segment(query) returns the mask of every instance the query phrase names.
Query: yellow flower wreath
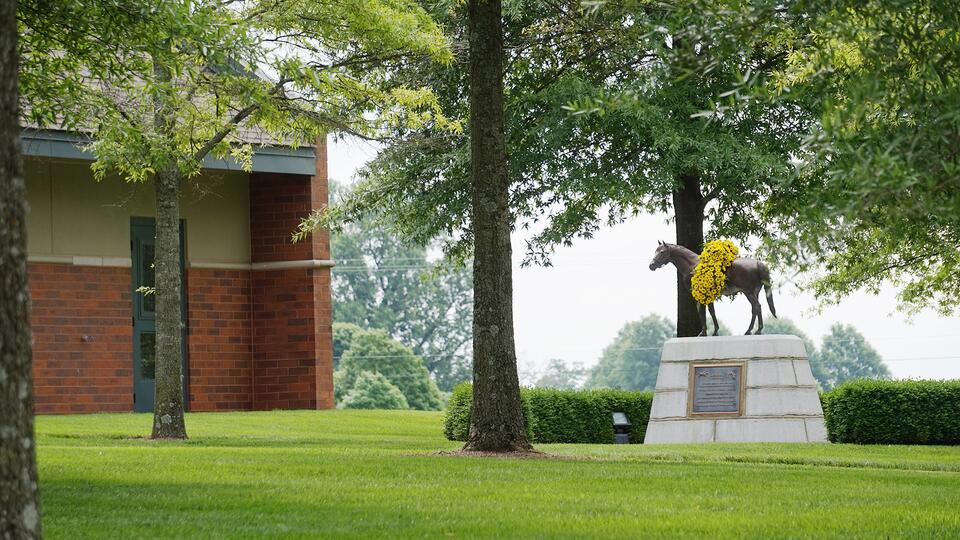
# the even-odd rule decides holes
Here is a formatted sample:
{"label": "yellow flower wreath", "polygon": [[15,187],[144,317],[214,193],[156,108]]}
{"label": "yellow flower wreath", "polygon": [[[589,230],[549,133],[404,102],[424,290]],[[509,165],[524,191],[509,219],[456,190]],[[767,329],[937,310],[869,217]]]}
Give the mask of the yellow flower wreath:
{"label": "yellow flower wreath", "polygon": [[738,254],[738,247],[729,240],[715,240],[707,243],[704,248],[691,279],[691,290],[693,298],[701,304],[706,305],[711,304],[719,298],[725,286],[726,271]]}

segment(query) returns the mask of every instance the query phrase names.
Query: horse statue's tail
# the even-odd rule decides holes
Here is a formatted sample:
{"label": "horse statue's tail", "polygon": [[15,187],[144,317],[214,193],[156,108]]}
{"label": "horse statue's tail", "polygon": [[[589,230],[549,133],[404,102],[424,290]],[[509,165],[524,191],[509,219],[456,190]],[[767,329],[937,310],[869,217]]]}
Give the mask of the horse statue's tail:
{"label": "horse statue's tail", "polygon": [[772,285],[768,268],[762,263],[760,263],[761,269],[761,280],[763,285],[768,306],[772,315],[777,318],[776,310],[774,305]]}

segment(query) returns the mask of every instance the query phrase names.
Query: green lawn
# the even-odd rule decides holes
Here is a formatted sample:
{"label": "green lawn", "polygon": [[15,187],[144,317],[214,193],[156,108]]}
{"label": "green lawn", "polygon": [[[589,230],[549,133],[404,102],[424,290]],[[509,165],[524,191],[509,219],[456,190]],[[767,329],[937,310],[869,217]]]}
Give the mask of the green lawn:
{"label": "green lawn", "polygon": [[191,439],[184,443],[158,442],[135,438],[148,434],[151,416],[139,414],[38,417],[38,448],[45,530],[49,538],[240,537],[622,537],[960,537],[960,448],[934,447],[767,444],[687,446],[544,445],[540,449],[575,459],[553,460],[470,458],[428,455],[460,446],[441,438],[439,413],[342,411],[192,414],[186,420]]}

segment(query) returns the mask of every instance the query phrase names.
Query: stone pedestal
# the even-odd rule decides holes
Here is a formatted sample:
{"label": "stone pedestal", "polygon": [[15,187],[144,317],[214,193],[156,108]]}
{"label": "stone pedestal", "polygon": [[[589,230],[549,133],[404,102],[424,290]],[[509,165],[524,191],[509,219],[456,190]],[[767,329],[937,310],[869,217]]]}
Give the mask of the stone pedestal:
{"label": "stone pedestal", "polygon": [[724,442],[827,442],[827,434],[817,389],[802,341],[795,336],[779,335],[678,338],[668,340],[664,345],[651,412],[644,444]]}

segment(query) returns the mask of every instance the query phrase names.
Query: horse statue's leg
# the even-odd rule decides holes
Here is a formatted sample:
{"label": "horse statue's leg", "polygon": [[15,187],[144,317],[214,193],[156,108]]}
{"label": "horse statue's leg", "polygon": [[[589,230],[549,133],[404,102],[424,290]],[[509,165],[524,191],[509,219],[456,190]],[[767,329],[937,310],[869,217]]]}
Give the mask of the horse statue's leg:
{"label": "horse statue's leg", "polygon": [[758,322],[758,326],[753,335],[761,335],[764,326],[763,322],[762,311],[762,305],[759,298],[759,289],[755,295],[756,301],[755,306],[756,314]]}
{"label": "horse statue's leg", "polygon": [[756,300],[753,295],[746,291],[744,291],[744,294],[751,306],[751,320],[748,328],[744,335],[751,335],[753,330],[754,325],[756,320],[757,313],[756,306]]}
{"label": "horse statue's leg", "polygon": [[701,331],[699,336],[707,336],[706,309],[704,305],[698,303],[698,312],[701,324]]}
{"label": "horse statue's leg", "polygon": [[[761,305],[758,296],[759,290],[755,291],[744,291],[744,293],[751,305],[751,322],[745,335],[749,335],[752,333],[756,335],[760,334],[763,326],[762,322]],[[752,332],[754,325],[754,323],[759,320],[759,324],[756,332]]]}
{"label": "horse statue's leg", "polygon": [[715,312],[714,303],[708,305],[710,315],[712,319],[714,327],[713,336],[718,336],[719,326]]}

